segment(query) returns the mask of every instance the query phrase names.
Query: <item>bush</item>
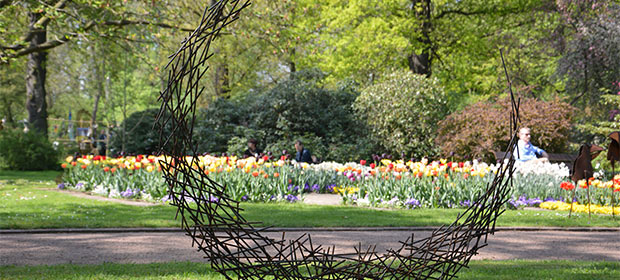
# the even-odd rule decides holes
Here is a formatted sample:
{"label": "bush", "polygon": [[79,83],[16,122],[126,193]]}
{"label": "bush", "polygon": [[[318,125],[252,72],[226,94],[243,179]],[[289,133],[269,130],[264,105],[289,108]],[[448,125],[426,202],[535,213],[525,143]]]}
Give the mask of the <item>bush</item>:
{"label": "bush", "polygon": [[447,113],[446,96],[437,79],[430,79],[420,75],[416,75],[406,70],[401,70],[388,75],[377,83],[366,88],[355,101],[355,108],[371,129],[374,139],[392,154],[410,156],[418,158],[426,156],[434,156],[438,151],[433,141],[436,131],[436,123],[444,117]]}
{"label": "bush", "polygon": [[[159,109],[149,109],[142,111],[133,113],[128,118],[124,120],[122,124],[111,131],[109,150],[110,155],[115,156],[121,154],[153,154],[157,152],[159,147],[159,128],[154,125]],[[123,126],[125,129],[123,132]],[[125,136],[123,139],[123,133]]]}
{"label": "bush", "polygon": [[[248,117],[247,109],[242,100],[232,100],[221,98],[210,104],[208,108],[202,109],[197,113],[196,122],[194,129],[194,140],[198,147],[199,153],[220,153],[227,152],[229,143],[233,137],[263,139],[255,135],[251,135],[244,130],[241,124],[245,122]],[[241,146],[246,146],[240,151],[243,152],[247,146],[247,140],[243,139],[233,143],[244,142]],[[234,151],[237,149],[230,147]]]}
{"label": "bush", "polygon": [[240,154],[247,148],[247,139],[254,138],[258,140],[258,147],[277,156],[281,155],[283,150],[287,150],[290,155],[294,155],[294,140],[301,139],[312,154],[323,160],[355,160],[361,158],[369,158],[373,146],[367,138],[367,128],[356,119],[352,106],[358,94],[351,84],[334,88],[326,88],[321,85],[325,75],[318,71],[308,70],[297,72],[290,78],[267,90],[249,93],[236,99],[218,99],[202,112],[197,121],[194,138],[202,152]]}
{"label": "bush", "polygon": [[[439,123],[438,136],[435,141],[441,148],[443,156],[461,159],[481,158],[487,161],[494,159],[493,151],[504,151],[507,147],[511,136],[508,132],[511,107],[510,98],[502,98],[495,103],[485,102],[479,102],[468,106],[460,112],[455,112]],[[531,142],[548,152],[565,152],[568,147],[568,141],[574,108],[568,104],[557,99],[548,102],[529,98],[522,98],[520,104],[520,115],[522,126],[527,126],[531,128]]]}
{"label": "bush", "polygon": [[5,129],[0,132],[0,168],[12,170],[50,170],[59,168],[59,153],[54,148],[47,138],[41,134],[34,132],[25,133],[21,130]]}

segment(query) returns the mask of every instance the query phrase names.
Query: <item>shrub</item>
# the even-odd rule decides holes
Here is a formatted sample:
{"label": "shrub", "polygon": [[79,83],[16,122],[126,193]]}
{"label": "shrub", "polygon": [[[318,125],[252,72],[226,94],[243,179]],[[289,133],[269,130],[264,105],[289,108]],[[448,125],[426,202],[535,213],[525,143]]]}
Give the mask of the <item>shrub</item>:
{"label": "shrub", "polygon": [[200,114],[195,129],[195,139],[201,152],[239,154],[247,148],[247,139],[254,138],[258,140],[258,147],[263,149],[266,153],[271,152],[275,156],[279,156],[284,149],[294,156],[294,140],[301,139],[312,154],[323,160],[351,160],[370,157],[371,141],[367,139],[367,128],[356,119],[352,106],[358,94],[352,85],[339,86],[334,88],[326,88],[321,84],[325,75],[318,71],[308,70],[297,72],[290,78],[270,89],[250,92],[236,99],[218,99]]}
{"label": "shrub", "polygon": [[41,134],[34,132],[25,133],[20,130],[5,129],[0,132],[0,167],[11,170],[44,170],[57,169],[58,165],[59,153],[53,146],[46,137]]}
{"label": "shrub", "polygon": [[110,142],[110,147],[109,154],[115,156],[121,154],[153,154],[157,152],[159,147],[159,128],[154,125],[159,109],[148,109],[143,111],[133,113],[128,118],[124,120],[122,124],[111,131]]}
{"label": "shrub", "polygon": [[[476,158],[481,158],[487,161],[494,159],[493,151],[506,150],[511,136],[508,132],[511,107],[510,98],[502,98],[495,103],[485,102],[479,102],[468,106],[460,112],[455,112],[439,123],[438,136],[435,141],[441,148],[443,156],[459,159]],[[558,99],[547,101],[525,98],[520,101],[520,115],[522,126],[527,126],[531,128],[531,142],[549,152],[562,152],[566,151],[574,108],[568,104]]]}
{"label": "shrub", "polygon": [[228,147],[230,140],[234,137],[244,138],[233,143],[241,142],[241,147],[246,146],[241,151],[248,147],[245,138],[251,138],[262,139],[256,135],[252,135],[246,132],[240,124],[247,123],[247,107],[242,100],[235,100],[220,98],[209,104],[209,108],[200,109],[197,114],[194,130],[194,140],[198,147],[198,151],[202,153],[222,153],[228,150],[236,150],[236,148]]}
{"label": "shrub", "polygon": [[391,154],[410,156],[418,158],[425,156],[434,156],[438,151],[433,141],[436,130],[436,123],[444,117],[447,113],[446,96],[437,79],[430,79],[420,75],[413,74],[409,71],[401,70],[388,75],[377,83],[366,88],[355,101],[355,108],[371,129],[375,140],[388,150]]}

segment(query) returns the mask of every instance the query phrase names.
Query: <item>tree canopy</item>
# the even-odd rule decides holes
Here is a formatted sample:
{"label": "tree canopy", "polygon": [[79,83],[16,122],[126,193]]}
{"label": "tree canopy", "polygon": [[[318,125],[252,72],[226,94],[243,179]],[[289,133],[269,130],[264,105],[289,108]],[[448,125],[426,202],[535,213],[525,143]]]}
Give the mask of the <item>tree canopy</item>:
{"label": "tree canopy", "polygon": [[[379,1],[292,0],[280,1],[256,0],[242,12],[240,20],[233,22],[213,44],[211,50],[215,54],[209,61],[209,71],[201,83],[206,92],[198,103],[205,110],[221,99],[238,100],[285,86],[297,72],[316,69],[325,74],[318,86],[334,91],[346,83],[359,92],[375,86],[395,72],[406,71],[435,79],[447,95],[444,116],[478,102],[492,102],[506,95],[505,80],[498,50],[504,49],[508,71],[517,92],[523,96],[545,101],[560,99],[576,107],[575,122],[585,125],[607,120],[610,110],[618,109],[614,102],[601,102],[605,95],[620,91],[618,76],[620,61],[618,46],[620,3],[615,0],[401,0]],[[166,83],[166,60],[199,20],[206,6],[214,4],[214,0],[147,1],[71,0],[0,0],[0,62],[1,84],[0,113],[10,124],[25,118],[32,129],[47,133],[49,118],[66,118],[68,112],[87,111],[93,127],[96,121],[118,126],[133,113],[156,107],[158,93]]]}

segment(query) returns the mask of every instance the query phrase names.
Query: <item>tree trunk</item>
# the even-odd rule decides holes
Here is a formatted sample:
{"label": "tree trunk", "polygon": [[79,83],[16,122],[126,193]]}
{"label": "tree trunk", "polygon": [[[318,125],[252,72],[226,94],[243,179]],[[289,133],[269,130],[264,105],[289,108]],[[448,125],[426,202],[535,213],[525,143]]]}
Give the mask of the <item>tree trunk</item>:
{"label": "tree trunk", "polygon": [[[417,38],[417,41],[423,45],[422,53],[417,54],[413,51],[408,57],[409,68],[413,73],[425,75],[429,78],[431,76],[432,54],[431,55],[432,49],[430,35],[432,27],[431,18],[431,0],[412,0],[412,7],[415,16],[421,23],[421,37]],[[416,9],[421,6],[420,10]]]}
{"label": "tree trunk", "polygon": [[296,71],[296,65],[294,61],[293,62],[293,58],[295,54],[295,47],[293,47],[290,52],[289,59],[289,63],[290,77],[292,78]]}
{"label": "tree trunk", "polygon": [[93,108],[91,115],[91,119],[90,126],[92,132],[93,142],[93,148],[96,147],[96,142],[98,138],[96,121],[97,117],[98,107],[100,99],[104,92],[105,62],[105,55],[103,51],[101,51],[101,55],[99,58],[97,55],[97,50],[96,45],[93,48],[93,59],[95,74],[95,79],[97,86],[97,94],[96,92]]}
{"label": "tree trunk", "polygon": [[220,98],[221,97],[228,98],[230,90],[229,73],[228,65],[224,62],[217,64],[216,68],[214,80],[214,85],[216,97]]}
{"label": "tree trunk", "polygon": [[[26,82],[26,90],[27,98],[26,109],[28,113],[28,122],[31,129],[42,134],[47,138],[47,114],[46,93],[45,86],[46,72],[47,52],[35,52],[28,55]],[[30,22],[29,31],[29,43],[31,47],[43,44],[46,40],[46,23],[42,26],[33,26],[41,17],[41,13],[31,13],[29,15]]]}

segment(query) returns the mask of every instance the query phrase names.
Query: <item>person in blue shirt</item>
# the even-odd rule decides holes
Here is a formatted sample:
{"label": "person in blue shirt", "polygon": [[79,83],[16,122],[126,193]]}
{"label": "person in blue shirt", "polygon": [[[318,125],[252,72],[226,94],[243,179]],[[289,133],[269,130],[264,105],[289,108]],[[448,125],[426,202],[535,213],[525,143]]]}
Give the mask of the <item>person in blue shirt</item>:
{"label": "person in blue shirt", "polygon": [[304,148],[303,143],[299,140],[297,140],[294,145],[295,145],[296,153],[295,160],[300,163],[303,162],[309,163],[313,163],[313,160],[311,154],[309,150]]}
{"label": "person in blue shirt", "polygon": [[532,160],[539,160],[546,161],[548,158],[548,154],[542,149],[531,144],[530,139],[530,129],[527,127],[522,127],[519,131],[518,135],[519,139],[517,145],[517,149],[515,149],[514,154],[515,160],[519,161],[524,162]]}

